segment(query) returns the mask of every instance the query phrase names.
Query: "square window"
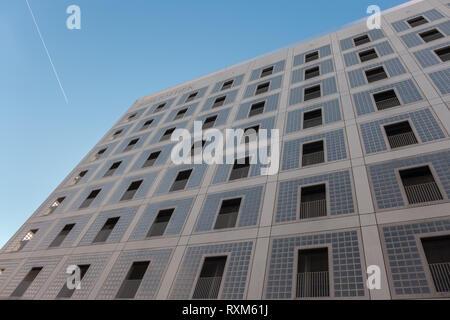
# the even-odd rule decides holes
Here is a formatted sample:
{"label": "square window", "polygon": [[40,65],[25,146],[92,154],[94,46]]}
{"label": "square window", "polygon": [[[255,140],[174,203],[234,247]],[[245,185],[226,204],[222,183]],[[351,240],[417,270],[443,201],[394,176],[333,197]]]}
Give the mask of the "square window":
{"label": "square window", "polygon": [[306,166],[321,163],[325,162],[324,161],[324,145],[323,140],[319,141],[308,143],[303,144],[302,161],[302,166]]}
{"label": "square window", "polygon": [[176,128],[174,127],[172,128],[170,128],[166,130],[160,139],[160,142],[170,139],[170,138],[172,134],[175,130]]}
{"label": "square window", "polygon": [[145,130],[152,124],[154,120],[152,119],[148,120],[143,124],[143,125],[140,130]]}
{"label": "square window", "polygon": [[189,102],[195,99],[198,93],[199,92],[195,92],[195,93],[190,94],[187,98],[185,102]]}
{"label": "square window", "polygon": [[157,215],[150,229],[147,234],[147,237],[160,236],[162,236],[164,233],[175,209],[171,208],[172,209],[168,209],[160,210]]}
{"label": "square window", "polygon": [[216,98],[212,106],[212,108],[214,108],[219,107],[224,105],[226,98],[226,96],[222,96],[217,98]]}
{"label": "square window", "polygon": [[420,33],[419,32],[419,36],[423,39],[423,41],[427,43],[444,37],[437,29],[433,29],[428,31]]}
{"label": "square window", "polygon": [[317,184],[319,185],[307,186],[301,188],[300,211],[300,219],[316,218],[327,215],[326,198],[326,188],[325,184]]}
{"label": "square window", "polygon": [[321,95],[321,90],[320,85],[314,85],[316,86],[309,87],[304,89],[304,101],[307,101],[312,99],[319,98]]}
{"label": "square window", "polygon": [[449,46],[435,50],[434,51],[438,56],[441,60],[443,62],[449,61],[450,59],[450,46]]}
{"label": "square window", "polygon": [[155,151],[157,152],[152,152],[146,160],[142,167],[148,167],[153,166],[159,156],[160,155],[161,151]]}
{"label": "square window", "polygon": [[124,149],[123,152],[126,152],[132,150],[135,146],[139,140],[139,138],[134,138],[136,139],[132,139]]}
{"label": "square window", "polygon": [[143,181],[144,180],[137,180],[139,181],[134,181],[130,184],[128,188],[125,192],[120,200],[120,201],[129,200],[133,199],[134,196],[138,190],[141,185]]}
{"label": "square window", "polygon": [[99,243],[106,242],[106,241],[115,227],[117,223],[120,219],[120,217],[111,217],[113,218],[108,218],[100,230],[97,234],[93,241],[93,243]]}
{"label": "square window", "polygon": [[114,162],[111,166],[106,172],[103,177],[112,176],[117,169],[120,165],[123,162],[121,161],[117,161],[119,162]]}
{"label": "square window", "polygon": [[274,67],[272,66],[267,68],[266,68],[261,71],[261,75],[260,78],[261,78],[271,75],[273,73]]}
{"label": "square window", "polygon": [[231,88],[233,84],[234,80],[229,80],[225,82],[224,82],[222,86],[221,90],[226,90]]}
{"label": "square window", "polygon": [[381,92],[377,93],[376,92],[373,96],[378,110],[382,110],[400,105],[400,101],[399,101],[395,92],[393,89],[392,89]]}
{"label": "square window", "polygon": [[226,262],[227,257],[225,256],[206,257],[203,264],[192,298],[195,299],[217,299],[220,289]]}
{"label": "square window", "polygon": [[217,115],[213,115],[215,116],[211,116],[207,118],[206,118],[203,124],[202,129],[206,129],[211,128],[213,127],[217,118]]}
{"label": "square window", "polygon": [[373,69],[367,70],[366,69],[365,73],[368,83],[370,83],[384,79],[388,78],[387,77],[387,75],[383,67],[381,66]]}
{"label": "square window", "polygon": [[368,35],[362,35],[364,36],[360,36],[353,39],[355,46],[359,46],[370,42],[370,39]]}
{"label": "square window", "polygon": [[104,149],[100,149],[95,155],[94,154],[93,161],[97,160],[106,152],[107,148],[102,148]]}
{"label": "square window", "polygon": [[409,169],[401,170],[399,172],[403,185],[409,204],[425,203],[439,200],[443,200],[442,195],[428,166],[418,167]]}
{"label": "square window", "polygon": [[384,127],[390,146],[392,149],[401,147],[414,144],[417,144],[417,140],[411,127],[408,121],[404,121],[392,124],[384,126]]}
{"label": "square window", "polygon": [[420,17],[417,17],[407,20],[407,22],[412,28],[428,23],[428,21],[422,16],[418,16]]}
{"label": "square window", "polygon": [[229,176],[229,181],[245,178],[248,176],[250,167],[250,157],[246,157],[242,159],[236,159],[231,171],[230,178]]}
{"label": "square window", "polygon": [[175,116],[173,120],[174,121],[180,119],[184,117],[188,109],[186,107],[185,109],[179,110]]}
{"label": "square window", "polygon": [[305,75],[304,73],[305,80],[307,80],[316,77],[320,75],[320,71],[319,66],[315,66],[317,67],[310,68],[305,70]]}
{"label": "square window", "polygon": [[298,250],[297,274],[296,289],[296,297],[299,298],[322,297],[329,297],[329,273],[328,252],[328,248],[316,248],[312,249]]}
{"label": "square window", "polygon": [[251,117],[256,115],[261,114],[264,112],[265,101],[263,101],[251,105],[248,117]]}
{"label": "square window", "polygon": [[46,213],[43,215],[47,215],[55,211],[65,199],[65,197],[60,197],[56,199],[48,209]]}
{"label": "square window", "polygon": [[73,228],[74,228],[75,224],[66,224],[57,236],[52,242],[49,246],[50,247],[59,247]]}
{"label": "square window", "polygon": [[322,111],[321,109],[317,109],[315,110],[309,111],[304,113],[303,120],[303,129],[305,129],[322,125]]}
{"label": "square window", "polygon": [[155,109],[153,113],[156,113],[162,110],[166,105],[166,103],[161,103],[163,104],[158,105]]}
{"label": "square window", "polygon": [[270,82],[266,82],[262,84],[261,84],[256,87],[256,90],[255,95],[257,95],[267,92],[269,90]]}
{"label": "square window", "polygon": [[241,198],[236,198],[234,199],[230,199],[222,201],[221,207],[216,220],[215,224],[214,229],[220,229],[231,228],[235,227],[237,220],[241,203]]}
{"label": "square window", "polygon": [[185,170],[178,172],[177,176],[170,190],[170,192],[174,191],[183,190],[185,187],[188,181],[193,170],[194,169],[187,169],[189,170]]}
{"label": "square window", "polygon": [[150,261],[140,261],[138,262],[133,262],[116,296],[116,298],[121,299],[125,299],[134,298],[147,271]]}
{"label": "square window", "polygon": [[305,55],[305,63],[319,59],[319,53],[318,51],[314,51],[314,52],[309,53]]}
{"label": "square window", "polygon": [[101,189],[95,189],[97,190],[92,190],[87,197],[80,206],[79,209],[81,209],[89,207],[90,205],[98,195],[101,191]]}
{"label": "square window", "polygon": [[375,50],[376,49],[370,49],[368,50],[362,51],[358,53],[359,57],[361,62],[363,62],[371,60],[378,58],[378,56]]}
{"label": "square window", "polygon": [[11,295],[11,297],[19,297],[23,296],[23,295],[32,283],[39,274],[43,268],[44,267],[33,267],[27,274],[25,277],[22,281],[16,288]]}

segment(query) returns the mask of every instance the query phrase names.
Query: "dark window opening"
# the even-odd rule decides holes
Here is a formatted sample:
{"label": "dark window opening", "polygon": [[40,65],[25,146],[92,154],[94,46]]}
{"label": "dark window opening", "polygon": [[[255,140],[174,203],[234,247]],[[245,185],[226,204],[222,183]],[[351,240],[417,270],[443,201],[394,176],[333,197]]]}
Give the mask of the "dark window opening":
{"label": "dark window opening", "polygon": [[155,107],[154,113],[161,111],[165,106],[167,104],[165,103],[158,105],[156,109]]}
{"label": "dark window opening", "polygon": [[21,282],[16,288],[11,295],[11,297],[19,297],[23,296],[23,295],[32,283],[39,274],[43,268],[44,267],[33,267],[24,278]]}
{"label": "dark window opening", "polygon": [[321,109],[318,109],[307,112],[305,112],[303,118],[303,129],[305,129],[322,125],[322,113]]}
{"label": "dark window opening", "polygon": [[230,80],[225,82],[224,82],[222,86],[221,90],[226,90],[232,87],[234,80]]}
{"label": "dark window opening", "polygon": [[408,121],[404,121],[402,122],[396,123],[384,126],[385,131],[391,148],[397,148],[417,143],[417,140],[411,127]]}
{"label": "dark window opening", "polygon": [[[67,283],[65,283],[62,288],[59,292],[57,296],[57,298],[71,298],[73,295],[76,289],[70,289],[67,287]],[[87,272],[90,266],[91,265],[78,265],[78,267],[80,270],[80,281],[83,280],[83,279]]]}
{"label": "dark window opening", "polygon": [[28,232],[16,247],[14,250],[15,251],[19,251],[23,249],[26,245],[35,235],[38,231],[40,229],[32,229],[28,231]]}
{"label": "dark window opening", "polygon": [[160,210],[157,215],[150,229],[147,234],[147,237],[159,236],[163,235],[166,229],[168,224],[175,209],[171,208],[173,209],[168,209]]}
{"label": "dark window opening", "polygon": [[173,120],[173,121],[183,118],[186,113],[188,109],[186,107],[185,109],[179,110],[175,116]]}
{"label": "dark window opening", "polygon": [[244,178],[246,178],[248,175],[250,167],[250,157],[246,157],[243,159],[236,159],[231,171],[231,173],[229,179],[230,181],[233,180]]}
{"label": "dark window opening", "polygon": [[304,89],[304,101],[306,101],[317,98],[321,96],[321,90],[320,85],[317,85],[307,88]]}
{"label": "dark window opening", "polygon": [[262,70],[260,78],[268,76],[272,74],[274,69],[274,67],[272,66],[267,68],[266,68]]}
{"label": "dark window opening", "polygon": [[368,50],[362,51],[358,53],[359,57],[361,62],[363,62],[371,60],[378,58],[378,56],[375,50],[376,49],[370,49]]}
{"label": "dark window opening", "polygon": [[355,46],[359,46],[370,42],[370,37],[369,39],[368,35],[362,35],[364,36],[357,37],[353,39]]}
{"label": "dark window opening", "polygon": [[77,184],[83,177],[87,174],[88,170],[83,170],[85,171],[82,171],[75,177],[73,181],[73,185]]}
{"label": "dark window opening", "polygon": [[66,224],[57,236],[52,242],[49,246],[50,247],[56,247],[60,246],[72,229],[74,228],[75,224]]}
{"label": "dark window opening", "polygon": [[256,87],[256,90],[255,95],[257,95],[267,92],[269,90],[270,82],[266,82],[266,83],[261,84]]}
{"label": "dark window opening", "polygon": [[449,234],[444,236],[439,236],[426,238],[422,238],[421,240],[431,275],[437,292],[450,292],[450,238]]}
{"label": "dark window opening", "polygon": [[122,161],[118,161],[118,162],[113,163],[110,167],[106,172],[103,177],[112,176],[119,167],[121,165]]}
{"label": "dark window opening", "polygon": [[297,277],[296,294],[296,298],[317,297],[328,297],[329,293],[328,248],[319,248],[317,249],[313,249],[299,250],[298,255]]}
{"label": "dark window opening", "polygon": [[99,150],[95,155],[93,160],[97,160],[101,157],[100,156],[106,152],[107,148],[102,148],[104,149]]}
{"label": "dark window opening", "polygon": [[241,203],[241,198],[234,199],[229,199],[223,201],[215,223],[214,229],[220,229],[231,228],[235,227]]}
{"label": "dark window opening", "polygon": [[212,106],[212,108],[214,108],[219,107],[224,105],[226,98],[226,96],[222,96],[217,98],[216,98]]}
{"label": "dark window opening", "polygon": [[370,70],[366,70],[365,73],[368,83],[370,83],[384,79],[388,78],[387,77],[387,75],[383,67],[378,67]]}
{"label": "dark window opening", "polygon": [[136,117],[137,114],[135,113],[131,114],[127,119],[129,121],[135,117]]}
{"label": "dark window opening", "polygon": [[437,29],[433,29],[428,31],[420,33],[419,35],[423,40],[423,41],[427,43],[444,37]]}
{"label": "dark window opening", "polygon": [[411,204],[430,202],[439,200],[443,200],[441,193],[437,184],[428,166],[424,166],[416,168],[401,170],[399,172],[405,191],[408,201]]}
{"label": "dark window opening", "polygon": [[305,80],[307,80],[316,77],[320,75],[320,70],[318,66],[316,67],[315,67],[308,69],[305,70],[305,75],[304,73]]}
{"label": "dark window opening", "polygon": [[418,16],[420,17],[417,17],[407,20],[407,22],[412,28],[428,23],[428,21],[422,16]]}
{"label": "dark window opening", "polygon": [[141,130],[145,130],[146,129],[152,124],[154,120],[152,119],[148,120],[143,124],[143,126],[141,128]]}
{"label": "dark window opening", "polygon": [[303,144],[302,161],[302,166],[306,166],[321,163],[325,162],[324,161],[324,146],[323,141],[317,141],[315,142],[307,143]]}
{"label": "dark window opening", "polygon": [[317,218],[315,217],[327,216],[326,197],[326,189],[325,184],[318,184],[320,185],[315,185],[301,188],[300,211],[300,219]]}
{"label": "dark window opening", "polygon": [[152,152],[146,160],[143,165],[143,169],[145,167],[149,167],[154,165],[161,152],[162,151],[155,151],[157,152]]}
{"label": "dark window opening", "polygon": [[259,125],[254,125],[256,126],[249,127],[244,129],[243,140],[245,144],[249,143],[251,141],[256,141],[257,139],[257,135],[259,131]]}
{"label": "dark window opening", "polygon": [[193,295],[192,299],[217,299],[219,292],[220,288],[227,258],[226,256],[220,256],[218,257],[209,257],[205,258],[200,275],[197,281],[195,289]]}
{"label": "dark window opening", "polygon": [[150,261],[141,261],[137,262],[134,262],[130,268],[115,298],[121,299],[125,299],[134,298],[138,290],[148,268]]}
{"label": "dark window opening", "polygon": [[203,124],[202,129],[206,129],[211,128],[213,127],[217,118],[217,115],[213,115],[215,116],[211,116],[207,118],[206,118]]}
{"label": "dark window opening", "polygon": [[100,193],[101,189],[97,189],[92,191],[91,191],[87,198],[86,198],[80,206],[79,209],[85,208],[89,207],[91,203],[92,203],[99,193]]}
{"label": "dark window opening", "polygon": [[192,172],[192,169],[187,169],[189,170],[184,170],[179,172],[170,190],[170,191],[174,191],[183,190],[185,187],[187,183]]}
{"label": "dark window opening", "polygon": [[108,238],[116,225],[120,218],[121,217],[115,217],[111,218],[108,218],[101,229],[98,233],[93,241],[93,243],[98,243],[105,242]]}
{"label": "dark window opening", "polygon": [[263,102],[254,103],[256,104],[251,105],[248,117],[251,117],[256,115],[264,113],[265,101],[261,101]]}
{"label": "dark window opening", "polygon": [[120,200],[120,201],[129,200],[133,199],[133,198],[141,185],[143,181],[144,180],[137,180],[139,181],[134,181],[130,184],[128,188],[125,192]]}
{"label": "dark window opening", "polygon": [[305,55],[305,63],[319,59],[319,53],[318,51],[314,51],[316,52],[309,53]]}
{"label": "dark window opening", "polygon": [[135,138],[137,139],[132,139],[124,149],[123,152],[126,152],[134,148],[134,147],[137,143],[139,140],[139,138]]}
{"label": "dark window opening", "polygon": [[47,215],[54,212],[60,205],[63,201],[64,201],[65,197],[60,197],[56,199],[49,208],[45,214]]}
{"label": "dark window opening", "polygon": [[115,138],[123,132],[123,130],[121,129],[119,130],[118,130],[115,132],[114,133],[112,138],[114,139]]}
{"label": "dark window opening", "polygon": [[175,128],[170,128],[166,130],[160,139],[160,143],[162,141],[168,140],[172,134],[175,130],[177,128],[173,127]]}
{"label": "dark window opening", "polygon": [[381,111],[382,110],[400,105],[400,101],[399,101],[395,92],[393,89],[385,91],[381,92],[380,92],[373,95],[377,109]]}
{"label": "dark window opening", "polygon": [[198,93],[199,92],[195,92],[195,93],[190,94],[187,98],[185,102],[187,102],[191,101],[195,99]]}
{"label": "dark window opening", "polygon": [[443,62],[449,61],[450,59],[450,46],[446,46],[448,47],[441,48],[434,51],[438,56],[441,60]]}

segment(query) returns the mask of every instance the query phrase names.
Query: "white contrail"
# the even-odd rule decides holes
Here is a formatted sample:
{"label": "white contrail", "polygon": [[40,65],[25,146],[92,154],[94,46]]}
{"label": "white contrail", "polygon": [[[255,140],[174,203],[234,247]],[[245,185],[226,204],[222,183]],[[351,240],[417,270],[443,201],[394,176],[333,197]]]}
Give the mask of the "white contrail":
{"label": "white contrail", "polygon": [[54,73],[56,78],[58,82],[63,95],[66,102],[66,104],[68,104],[68,100],[64,90],[63,88],[57,72],[51,58],[43,38],[31,8],[28,2],[28,0],[25,0],[26,2],[31,15],[37,30],[43,45],[49,60]]}

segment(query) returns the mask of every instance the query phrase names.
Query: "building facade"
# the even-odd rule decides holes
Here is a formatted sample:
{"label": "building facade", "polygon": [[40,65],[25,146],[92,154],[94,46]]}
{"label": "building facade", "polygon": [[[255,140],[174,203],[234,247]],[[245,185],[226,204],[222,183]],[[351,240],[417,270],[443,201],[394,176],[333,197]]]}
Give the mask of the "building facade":
{"label": "building facade", "polygon": [[[413,1],[387,11],[381,16],[381,29],[369,30],[364,21],[327,35],[230,67],[138,100],[131,107],[15,234],[0,251],[0,299],[364,299],[449,298],[450,294],[450,139],[450,4],[448,0]],[[194,120],[202,121],[204,128],[278,129],[280,134],[280,165],[277,175],[261,175],[258,164],[173,164],[170,155],[174,143],[169,138],[175,128],[193,129]],[[79,267],[82,288],[75,290],[66,287],[67,269],[71,264]],[[378,266],[380,289],[368,289],[368,266]]]}

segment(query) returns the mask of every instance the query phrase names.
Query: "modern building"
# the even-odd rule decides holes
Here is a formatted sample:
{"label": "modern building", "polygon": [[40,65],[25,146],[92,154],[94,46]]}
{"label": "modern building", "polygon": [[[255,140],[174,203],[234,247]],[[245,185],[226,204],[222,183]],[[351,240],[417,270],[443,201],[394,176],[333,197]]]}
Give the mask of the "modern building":
{"label": "modern building", "polygon": [[[0,251],[0,299],[11,299],[385,299],[450,297],[450,139],[450,0],[412,1],[384,12],[381,18],[381,29],[368,30],[365,19],[332,33],[230,67],[137,100],[15,234]],[[202,121],[204,128],[279,129],[281,142],[280,167],[276,175],[261,175],[259,164],[173,164],[170,155],[174,143],[169,138],[176,127],[193,130],[193,120]],[[81,289],[71,290],[66,286],[67,268],[72,265],[80,267]],[[368,289],[368,266],[379,266],[380,289]]]}

